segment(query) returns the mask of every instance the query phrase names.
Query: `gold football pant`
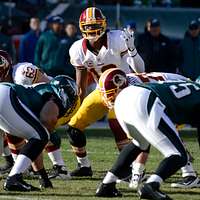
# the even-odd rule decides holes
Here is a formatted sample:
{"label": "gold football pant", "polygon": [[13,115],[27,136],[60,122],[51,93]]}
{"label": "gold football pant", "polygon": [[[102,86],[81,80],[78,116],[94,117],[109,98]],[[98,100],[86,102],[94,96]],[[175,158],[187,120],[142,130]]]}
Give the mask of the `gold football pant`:
{"label": "gold football pant", "polygon": [[[118,122],[115,117],[114,111],[112,109],[110,112],[106,105],[105,105],[103,101],[100,93],[98,89],[96,89],[87,96],[83,101],[79,109],[74,116],[73,116],[68,124],[72,127],[77,129],[83,132],[85,128],[100,119],[104,116],[109,112],[109,113],[108,117],[110,118],[109,123],[110,126],[113,132],[118,149],[120,150],[122,149],[124,145],[128,144],[130,141],[120,126]],[[73,143],[72,148],[74,153],[79,157],[85,157],[86,155],[86,150],[84,145],[81,147],[75,146]]]}

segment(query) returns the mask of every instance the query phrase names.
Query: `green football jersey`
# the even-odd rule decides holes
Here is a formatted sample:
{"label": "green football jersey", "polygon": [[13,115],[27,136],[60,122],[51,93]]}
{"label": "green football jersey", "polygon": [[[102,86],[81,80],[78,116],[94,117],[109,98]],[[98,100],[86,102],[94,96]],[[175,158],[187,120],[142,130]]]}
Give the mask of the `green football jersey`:
{"label": "green football jersey", "polygon": [[54,100],[57,105],[58,105],[60,113],[60,115],[61,117],[64,113],[64,109],[62,104],[62,100],[60,94],[59,88],[55,87],[54,85],[48,84],[38,84],[35,86],[29,86],[25,87],[20,85],[9,83],[3,83],[10,86],[15,92],[18,99],[24,104],[38,117],[39,117],[40,112],[45,103],[52,97],[54,97]]}
{"label": "green football jersey", "polygon": [[166,106],[166,111],[169,116],[173,122],[178,124],[187,123],[197,125],[199,124],[200,120],[199,113],[200,115],[200,84],[190,81],[180,81],[178,82],[163,82],[157,83],[139,84],[136,85],[149,89],[155,93]]}

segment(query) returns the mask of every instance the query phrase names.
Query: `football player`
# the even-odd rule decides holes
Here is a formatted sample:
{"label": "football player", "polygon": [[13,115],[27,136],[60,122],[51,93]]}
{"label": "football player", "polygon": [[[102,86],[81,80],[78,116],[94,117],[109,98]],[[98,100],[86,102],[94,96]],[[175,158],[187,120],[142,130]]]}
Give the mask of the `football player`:
{"label": "football player", "polygon": [[[22,85],[31,85],[35,83],[44,82],[49,82],[52,78],[47,76],[46,74],[41,71],[37,67],[30,63],[19,63],[13,66],[12,64],[12,60],[8,53],[0,49],[0,82],[7,82],[14,83]],[[56,133],[51,134],[51,140],[46,147],[49,157],[53,164],[53,169],[50,173],[50,178],[53,178],[57,176],[64,178],[68,178],[69,174],[66,168],[63,160],[61,155],[60,146],[60,138],[56,137]],[[3,152],[4,152],[6,160],[6,165],[1,167],[1,174],[9,171],[13,164],[13,161],[12,157],[13,155],[14,161],[15,160],[20,150],[25,143],[25,139],[16,137],[9,135],[8,134],[4,143],[5,147]],[[39,169],[35,169],[42,177],[45,173],[42,167],[39,167]],[[49,184],[45,184],[44,180],[40,178],[40,184],[46,187]],[[11,157],[11,155],[9,150],[7,146],[7,141],[12,153]]]}
{"label": "football player", "polygon": [[[199,99],[200,93],[200,85],[194,82],[188,81],[173,81],[169,82],[165,82],[142,84],[137,84],[134,86],[130,86],[121,91],[117,97],[115,103],[115,112],[118,120],[124,131],[128,134],[133,134],[134,138],[131,143],[124,148],[121,154],[125,151],[130,148],[132,149],[131,157],[127,156],[123,157],[123,162],[125,165],[130,164],[132,159],[135,159],[142,150],[148,148],[150,144],[159,150],[165,157],[158,167],[155,173],[148,178],[146,182],[138,191],[140,198],[159,200],[162,199],[171,199],[170,197],[159,190],[160,184],[166,179],[175,173],[175,172],[186,164],[188,159],[185,149],[176,129],[175,124],[179,124],[188,123],[197,126],[199,125],[198,113],[200,108],[200,103]],[[115,187],[115,183],[117,175],[123,168],[123,163],[121,169],[113,168],[104,178],[103,182],[97,190],[96,195],[99,196],[106,196],[107,193],[110,196],[121,196],[121,194]],[[120,91],[119,88],[117,93]]]}
{"label": "football player", "polygon": [[[99,89],[101,93],[103,99],[106,105],[110,108],[112,108],[119,89],[121,89],[129,85],[133,85],[137,83],[143,83],[163,81],[185,80],[189,80],[187,78],[181,75],[169,73],[151,72],[153,73],[143,73],[133,74],[135,73],[125,74],[121,69],[109,69],[104,72],[101,76],[99,80]],[[183,188],[200,187],[200,181],[190,161],[188,161],[187,165],[181,168],[183,178],[184,179],[176,183],[172,183],[172,187],[179,187]],[[132,177],[129,186],[132,188],[136,189],[139,185],[142,179],[142,175],[144,174],[144,165],[146,161],[148,154],[143,153],[134,161],[132,169]],[[125,157],[124,154],[132,155],[131,149],[124,152],[115,164],[115,168],[120,168],[122,161],[119,159]],[[116,121],[117,124],[117,119]]]}
{"label": "football player", "polygon": [[42,83],[35,86],[25,87],[16,84],[6,83],[1,83],[0,86],[0,128],[7,133],[21,138],[25,138],[28,142],[22,147],[14,165],[9,174],[4,185],[4,189],[10,191],[30,191],[38,189],[25,182],[22,178],[22,174],[41,153],[50,138],[50,134],[54,131],[59,118],[70,115],[74,110],[79,101],[76,85],[74,80],[67,76],[57,76],[48,83]]}
{"label": "football player", "polygon": [[[106,30],[107,26],[106,17],[102,14],[101,10],[95,7],[89,7],[82,12],[80,16],[79,23],[80,30],[84,38],[75,42],[71,47],[69,51],[72,65],[76,67],[76,75],[79,95],[83,101],[81,106],[76,114],[72,118],[69,123],[68,134],[72,148],[77,157],[78,165],[77,169],[71,172],[71,176],[92,176],[92,172],[90,162],[87,156],[85,147],[86,145],[86,138],[83,132],[86,127],[100,119],[108,112],[108,108],[103,103],[99,92],[97,89],[92,92],[84,99],[87,85],[87,76],[89,71],[93,76],[94,80],[98,83],[98,80],[102,72],[110,68],[121,68],[127,73],[131,71],[140,72],[144,72],[144,63],[137,51],[134,45],[134,35],[126,30],[123,31],[117,30],[110,31]],[[123,134],[121,135],[122,130],[117,128],[117,132],[115,129],[115,137],[118,148],[121,149],[130,142]]]}

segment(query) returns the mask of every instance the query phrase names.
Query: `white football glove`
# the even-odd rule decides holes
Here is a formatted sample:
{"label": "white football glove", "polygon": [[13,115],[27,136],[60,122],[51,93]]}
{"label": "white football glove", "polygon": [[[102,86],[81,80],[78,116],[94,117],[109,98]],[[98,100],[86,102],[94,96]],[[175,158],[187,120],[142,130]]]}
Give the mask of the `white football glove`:
{"label": "white football glove", "polygon": [[125,27],[123,32],[122,30],[122,37],[124,40],[127,47],[130,52],[134,51],[135,50],[134,39],[135,41],[134,32],[132,32],[128,31]]}

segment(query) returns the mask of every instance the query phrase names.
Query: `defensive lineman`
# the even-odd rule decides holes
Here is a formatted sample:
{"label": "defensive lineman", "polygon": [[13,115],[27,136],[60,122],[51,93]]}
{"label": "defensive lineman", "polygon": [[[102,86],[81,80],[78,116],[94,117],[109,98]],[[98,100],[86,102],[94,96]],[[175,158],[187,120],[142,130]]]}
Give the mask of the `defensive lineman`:
{"label": "defensive lineman", "polygon": [[[30,85],[41,82],[49,82],[52,78],[48,76],[44,73],[41,70],[31,63],[23,62],[25,63],[19,63],[15,65],[12,64],[12,60],[10,56],[6,51],[0,50],[0,82],[6,82],[15,83],[21,85]],[[64,178],[69,177],[69,174],[66,168],[61,154],[60,147],[59,143],[60,139],[59,137],[54,137],[58,134],[54,133],[51,136],[50,141],[46,147],[46,150],[53,164],[53,169],[50,173],[50,178],[56,177],[56,176]],[[7,141],[13,155],[11,156],[8,146],[4,146],[4,155],[6,152],[6,164],[0,168],[1,173],[9,172],[12,166],[13,162],[12,156],[15,160],[20,150],[25,143],[25,141],[23,138],[19,138],[9,135],[8,134],[6,142],[5,140],[3,144],[7,144]],[[46,177],[46,173],[42,167],[43,166],[35,165],[37,173],[43,179],[39,179],[40,183],[40,186],[45,187],[49,186],[49,181],[46,182],[42,177]],[[36,164],[41,163],[40,161]]]}
{"label": "defensive lineman", "polygon": [[7,83],[1,83],[0,86],[0,128],[8,133],[18,137],[24,138],[29,141],[23,146],[9,175],[4,185],[4,190],[25,191],[29,191],[37,189],[23,181],[22,174],[38,156],[42,151],[49,140],[50,134],[54,131],[57,121],[67,113],[70,115],[78,103],[79,99],[75,82],[70,78],[66,76],[58,76],[52,80],[49,84],[40,84],[34,87],[24,87],[19,85]]}
{"label": "defensive lineman", "polygon": [[[154,174],[150,176],[145,184],[138,191],[140,198],[153,199],[171,199],[171,198],[159,190],[160,184],[166,179],[175,173],[179,169],[187,163],[187,155],[184,147],[179,137],[174,123],[178,124],[187,123],[198,126],[200,121],[199,120],[198,115],[200,108],[200,85],[194,82],[188,81],[183,81],[179,82],[159,83],[139,84],[135,86],[130,86],[124,89],[117,97],[115,103],[115,110],[117,118],[124,130],[128,134],[134,133],[134,138],[131,145],[130,143],[125,149],[131,146],[136,150],[131,159],[137,156],[142,150],[147,148],[150,143],[161,152],[165,157],[160,164]],[[104,182],[97,191],[97,195],[103,192],[107,189],[112,190],[116,193],[118,192],[113,184],[114,183],[105,183],[108,176],[115,177],[113,173],[109,172],[104,179]],[[123,159],[128,163],[130,158],[127,157]]]}

